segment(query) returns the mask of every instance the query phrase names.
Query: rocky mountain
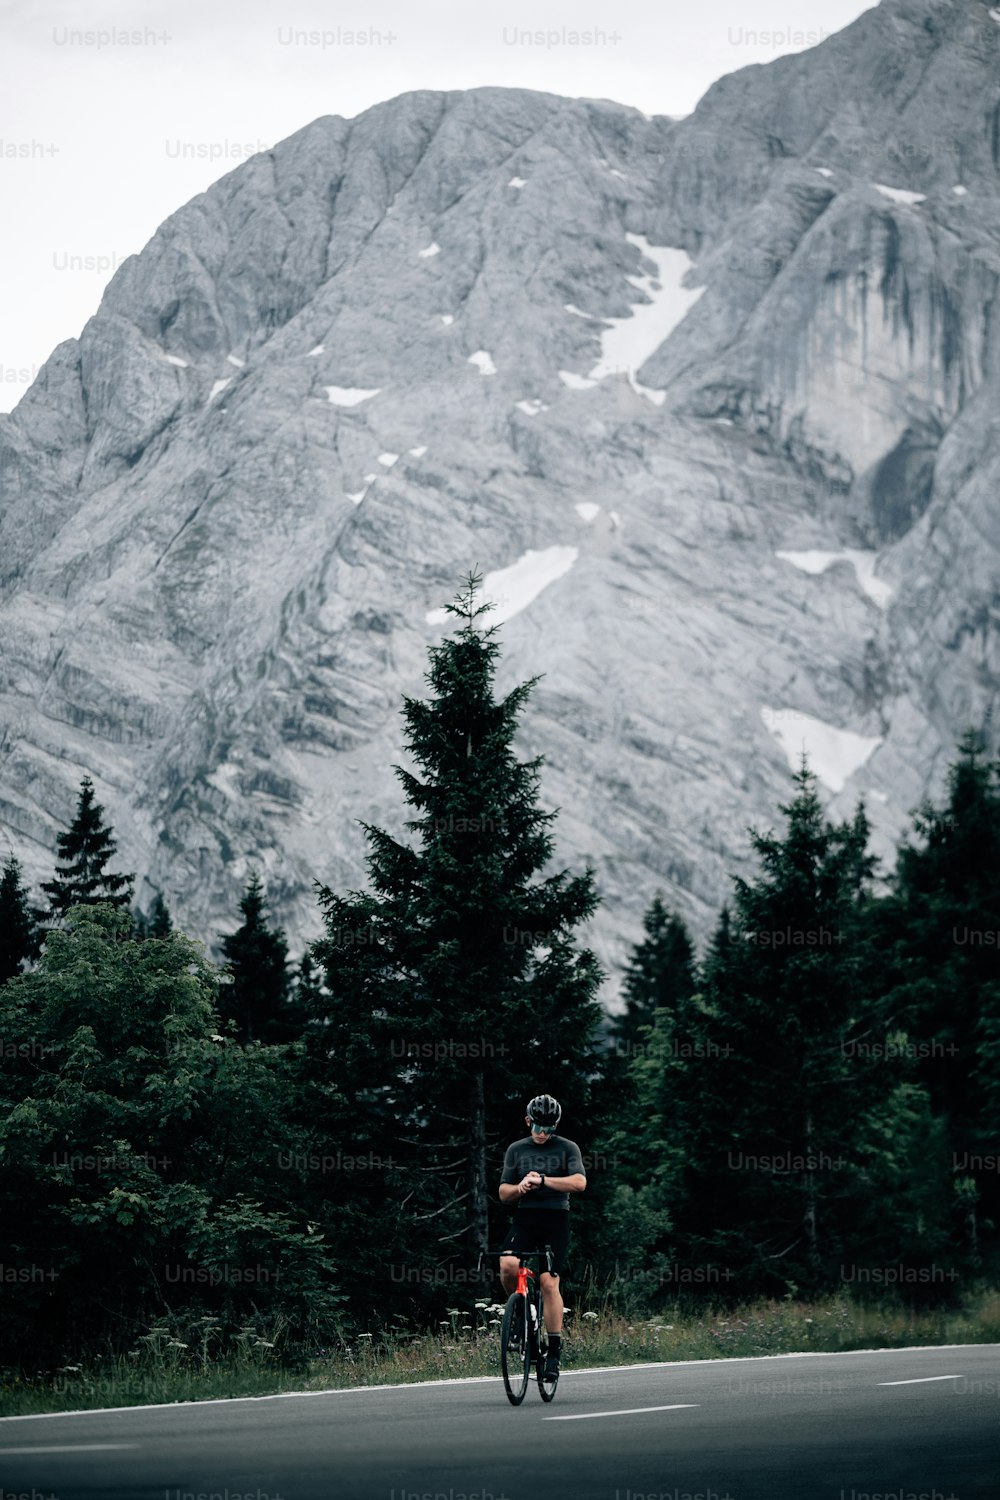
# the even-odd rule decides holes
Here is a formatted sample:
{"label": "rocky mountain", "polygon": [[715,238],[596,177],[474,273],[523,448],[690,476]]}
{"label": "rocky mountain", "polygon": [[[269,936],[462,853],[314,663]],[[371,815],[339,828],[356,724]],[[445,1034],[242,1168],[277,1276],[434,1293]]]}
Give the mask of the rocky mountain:
{"label": "rocky mountain", "polygon": [[592,938],[607,964],[618,963],[657,887],[705,934],[747,852],[746,826],[770,824],[804,746],[838,816],[864,796],[885,856],[923,792],[937,788],[962,728],[973,724],[998,744],[991,715],[1000,676],[1000,10],[980,0],[886,0],[818,48],[724,77],[681,122],[612,103],[501,89],[409,93],[350,120],[328,115],[238,167],[163,223],[143,252],[121,265],[79,339],[61,343],[0,431],[0,831],[36,878],[50,872],[55,833],[71,816],[80,775],[92,773],[146,905],[157,886],[185,928],[210,939],[232,924],[248,869],[258,868],[294,943],[317,930],[313,878],[344,888],[364,883],[363,818],[400,830],[401,694],[422,692],[427,644],[442,637],[441,611],[472,564],[483,569],[503,622],[503,686],[542,671],[523,732],[523,753],[543,753],[561,861],[593,860],[605,901]]}

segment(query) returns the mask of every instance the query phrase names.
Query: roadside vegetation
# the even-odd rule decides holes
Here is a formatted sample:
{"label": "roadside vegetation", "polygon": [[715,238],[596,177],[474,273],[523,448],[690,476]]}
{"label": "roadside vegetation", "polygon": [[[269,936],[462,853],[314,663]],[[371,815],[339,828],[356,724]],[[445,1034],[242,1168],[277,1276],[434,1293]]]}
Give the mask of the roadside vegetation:
{"label": "roadside vegetation", "polygon": [[[499,1331],[502,1304],[482,1300],[472,1308],[446,1308],[437,1332],[408,1328],[399,1321],[374,1333],[346,1338],[316,1352],[293,1369],[283,1368],[274,1351],[282,1330],[247,1326],[227,1351],[215,1352],[213,1331],[166,1324],[155,1326],[127,1356],[42,1372],[31,1378],[9,1374],[0,1391],[0,1416],[277,1394],[470,1377],[494,1379],[500,1392]],[[960,1308],[915,1308],[890,1299],[866,1304],[844,1297],[805,1301],[768,1301],[699,1311],[676,1304],[653,1316],[634,1320],[613,1309],[610,1298],[589,1307],[585,1297],[567,1311],[562,1367],[569,1380],[573,1370],[605,1365],[718,1359],[946,1344],[1000,1343],[1000,1291],[981,1291]]]}

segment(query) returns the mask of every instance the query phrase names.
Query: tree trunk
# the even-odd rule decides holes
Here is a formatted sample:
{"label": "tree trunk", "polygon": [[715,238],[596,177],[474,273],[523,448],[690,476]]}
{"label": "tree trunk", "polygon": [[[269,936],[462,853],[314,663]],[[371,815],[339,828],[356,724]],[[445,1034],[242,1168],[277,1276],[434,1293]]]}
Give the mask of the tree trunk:
{"label": "tree trunk", "polygon": [[468,1155],[470,1220],[469,1226],[470,1249],[474,1258],[488,1250],[488,1201],[486,1179],[486,1131],[483,1072],[478,1070],[472,1074],[470,1092],[470,1126]]}
{"label": "tree trunk", "polygon": [[[804,1225],[808,1250],[808,1258],[811,1270],[815,1276],[819,1269],[819,1258],[817,1228],[816,1182],[815,1173],[811,1170],[807,1170],[804,1175],[805,1200]],[[812,1153],[813,1129],[812,1112],[806,1112],[805,1152],[807,1159]]]}
{"label": "tree trunk", "polygon": [[973,1265],[978,1266],[980,1262],[978,1237],[977,1205],[975,1196],[970,1198],[966,1217],[967,1241],[970,1255]]}

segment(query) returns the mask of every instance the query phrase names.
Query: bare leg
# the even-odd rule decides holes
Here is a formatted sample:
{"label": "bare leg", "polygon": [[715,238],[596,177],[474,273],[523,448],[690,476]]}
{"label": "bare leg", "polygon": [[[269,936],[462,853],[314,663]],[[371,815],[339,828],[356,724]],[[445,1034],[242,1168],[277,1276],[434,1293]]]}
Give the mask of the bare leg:
{"label": "bare leg", "polygon": [[517,1256],[503,1256],[500,1260],[500,1278],[504,1291],[509,1295],[517,1290],[517,1277],[519,1262]]}
{"label": "bare leg", "polygon": [[564,1305],[558,1276],[553,1276],[543,1272],[541,1280],[546,1330],[551,1334],[562,1334]]}

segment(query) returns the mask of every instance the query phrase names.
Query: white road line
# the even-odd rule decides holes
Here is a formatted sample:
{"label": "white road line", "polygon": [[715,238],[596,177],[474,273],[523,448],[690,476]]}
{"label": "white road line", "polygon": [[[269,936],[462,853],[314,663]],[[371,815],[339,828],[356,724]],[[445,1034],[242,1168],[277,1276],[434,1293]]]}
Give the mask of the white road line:
{"label": "white road line", "polygon": [[700,1403],[677,1403],[677,1404],[601,1412],[542,1417],[543,1420],[551,1420],[566,1421],[619,1416],[680,1409],[688,1409],[700,1405]]}
{"label": "white road line", "polygon": [[0,1456],[68,1453],[130,1449],[136,1448],[139,1444],[131,1443],[91,1443],[89,1444],[76,1444],[41,1446],[5,1447],[0,1449]]}
{"label": "white road line", "polygon": [[878,1382],[878,1386],[894,1386],[924,1383],[962,1378],[958,1375],[936,1375],[938,1376],[916,1378],[886,1382]]}

